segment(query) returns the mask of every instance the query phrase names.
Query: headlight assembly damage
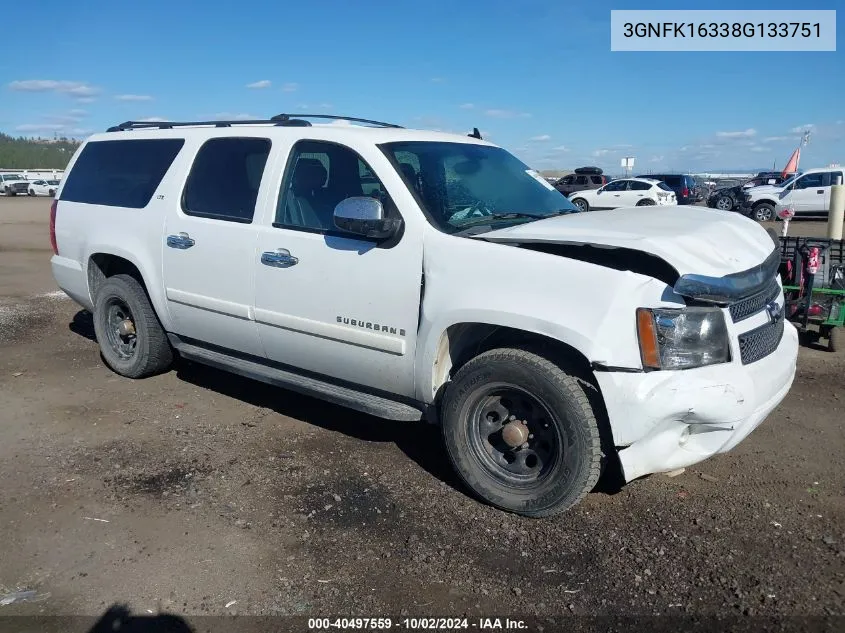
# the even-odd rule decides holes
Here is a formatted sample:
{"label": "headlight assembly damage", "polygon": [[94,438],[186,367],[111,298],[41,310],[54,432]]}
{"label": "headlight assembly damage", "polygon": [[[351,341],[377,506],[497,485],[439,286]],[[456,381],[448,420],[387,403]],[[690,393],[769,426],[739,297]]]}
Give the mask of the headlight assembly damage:
{"label": "headlight assembly damage", "polygon": [[642,363],[645,368],[672,370],[693,368],[730,361],[728,332],[723,312],[718,308],[687,307],[683,309],[656,309],[638,308],[637,313],[637,326]]}

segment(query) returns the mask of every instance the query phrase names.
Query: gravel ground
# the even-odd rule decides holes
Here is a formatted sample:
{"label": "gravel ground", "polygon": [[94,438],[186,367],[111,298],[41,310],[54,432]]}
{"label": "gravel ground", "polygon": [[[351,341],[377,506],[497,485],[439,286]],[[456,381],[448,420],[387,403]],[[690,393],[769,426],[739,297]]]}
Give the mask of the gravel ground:
{"label": "gravel ground", "polygon": [[[137,381],[119,378],[101,362],[89,315],[56,292],[49,271],[48,204],[44,199],[0,200],[0,514],[0,615],[98,615],[117,602],[141,614],[165,611],[187,615],[521,616],[845,616],[845,395],[842,391],[845,356],[803,347],[794,389],[767,421],[732,452],[709,460],[676,477],[651,476],[616,491],[605,482],[570,513],[550,519],[530,521],[479,504],[460,486],[447,463],[437,429],[427,425],[387,422],[185,362],[163,376]],[[3,605],[4,594],[32,590],[30,602]],[[790,230],[824,234],[824,223],[794,222]]]}

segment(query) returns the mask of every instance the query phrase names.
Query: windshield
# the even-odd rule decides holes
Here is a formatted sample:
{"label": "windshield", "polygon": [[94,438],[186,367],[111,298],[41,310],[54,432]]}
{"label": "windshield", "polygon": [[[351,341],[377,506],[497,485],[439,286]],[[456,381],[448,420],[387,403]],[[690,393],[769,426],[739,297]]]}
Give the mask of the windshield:
{"label": "windshield", "polygon": [[488,225],[498,227],[566,213],[578,213],[577,208],[541,176],[504,149],[467,143],[410,141],[389,143],[380,146],[399,169],[407,185],[415,192],[431,222],[441,231],[455,233],[473,226]]}

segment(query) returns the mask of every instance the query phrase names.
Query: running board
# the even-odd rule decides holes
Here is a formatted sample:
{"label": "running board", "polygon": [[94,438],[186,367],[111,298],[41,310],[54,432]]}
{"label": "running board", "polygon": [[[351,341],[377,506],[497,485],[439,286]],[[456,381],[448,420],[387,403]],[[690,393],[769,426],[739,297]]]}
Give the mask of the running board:
{"label": "running board", "polygon": [[400,421],[420,421],[423,416],[422,411],[414,406],[298,374],[287,370],[270,367],[260,363],[236,357],[185,342],[176,335],[168,334],[171,343],[181,356],[188,360],[234,373],[242,376],[323,400],[381,418]]}

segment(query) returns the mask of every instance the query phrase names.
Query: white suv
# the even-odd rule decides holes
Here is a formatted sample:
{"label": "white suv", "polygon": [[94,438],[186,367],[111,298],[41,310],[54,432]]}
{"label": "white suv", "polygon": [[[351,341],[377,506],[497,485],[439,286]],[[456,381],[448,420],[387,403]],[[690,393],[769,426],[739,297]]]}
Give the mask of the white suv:
{"label": "white suv", "polygon": [[104,359],[116,373],[135,379],[167,370],[177,355],[389,419],[439,423],[453,466],[470,489],[496,507],[530,516],[545,516],[572,506],[591,490],[608,462],[620,466],[624,481],[692,464],[734,447],[768,416],[788,392],[796,371],[797,332],[783,317],[783,293],[777,272],[780,256],[770,233],[740,216],[692,206],[618,210],[611,215],[581,213],[555,188],[507,151],[479,138],[414,130],[369,121],[361,125],[311,124],[304,115],[282,115],[260,122],[124,124],[88,139],[74,155],[51,208],[52,272],[60,288],[91,312]]}
{"label": "white suv", "polygon": [[597,210],[609,210],[623,207],[664,205],[676,205],[677,201],[675,192],[665,183],[655,179],[643,178],[628,178],[615,180],[597,189],[580,191],[570,194],[569,199],[577,206],[580,211]]}
{"label": "white suv", "polygon": [[796,216],[827,216],[829,212],[831,185],[836,183],[837,176],[843,183],[843,168],[830,168],[811,169],[778,185],[766,185],[752,188],[745,192],[745,198],[740,208],[741,212],[761,222],[775,219],[778,212],[785,208],[793,210]]}

